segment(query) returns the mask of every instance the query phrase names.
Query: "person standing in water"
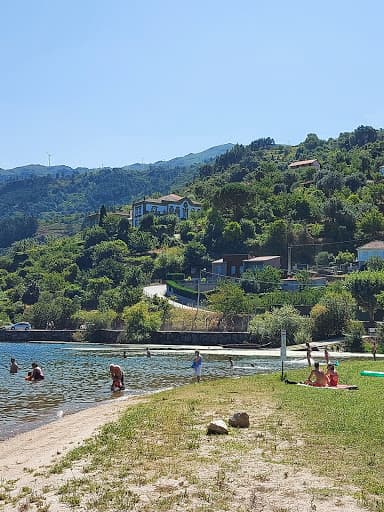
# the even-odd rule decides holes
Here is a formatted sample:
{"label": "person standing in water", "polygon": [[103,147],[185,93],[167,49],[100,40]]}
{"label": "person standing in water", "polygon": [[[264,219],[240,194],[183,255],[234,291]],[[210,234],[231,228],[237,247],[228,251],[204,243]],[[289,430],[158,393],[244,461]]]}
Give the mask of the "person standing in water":
{"label": "person standing in water", "polygon": [[324,350],[324,356],[326,365],[328,366],[329,362],[329,356],[328,347],[326,346]]}
{"label": "person standing in water", "polygon": [[111,390],[114,391],[123,390],[125,389],[124,380],[124,373],[122,369],[119,365],[113,364],[111,364],[109,368],[110,374],[112,379]]}
{"label": "person standing in water", "polygon": [[372,345],[372,354],[374,361],[376,361],[377,345],[377,341],[375,340],[373,340]]}
{"label": "person standing in water", "polygon": [[228,357],[228,358],[230,365],[231,368],[235,367],[234,366],[233,360],[231,356]]}
{"label": "person standing in water", "polygon": [[10,362],[10,366],[9,370],[11,374],[16,374],[18,372],[19,368],[19,367],[15,359],[16,358],[11,358]]}
{"label": "person standing in water", "polygon": [[146,351],[146,355],[149,359],[151,357],[151,353],[148,347],[147,347]]}
{"label": "person standing in water", "polygon": [[195,351],[195,356],[192,363],[192,367],[194,370],[194,374],[196,378],[196,382],[200,382],[201,378],[202,360],[202,358],[199,352],[200,351]]}
{"label": "person standing in water", "polygon": [[312,350],[310,346],[309,342],[306,342],[306,356],[309,368],[310,367],[312,366],[311,361],[311,354]]}

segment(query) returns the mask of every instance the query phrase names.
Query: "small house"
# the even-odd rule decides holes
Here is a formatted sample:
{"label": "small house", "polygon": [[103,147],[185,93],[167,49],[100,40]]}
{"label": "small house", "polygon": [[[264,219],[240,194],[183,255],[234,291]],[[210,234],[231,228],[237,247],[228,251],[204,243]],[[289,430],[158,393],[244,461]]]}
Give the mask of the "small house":
{"label": "small house", "polygon": [[375,240],[368,243],[362,246],[357,248],[357,255],[358,265],[359,269],[363,267],[371,257],[378,257],[384,259],[384,241]]}
{"label": "small house", "polygon": [[320,168],[320,164],[317,159],[311,159],[309,160],[304,160],[292,162],[292,163],[288,165],[288,168],[291,169],[295,170],[296,169],[300,169],[306,167],[313,167],[317,170],[321,169]]}

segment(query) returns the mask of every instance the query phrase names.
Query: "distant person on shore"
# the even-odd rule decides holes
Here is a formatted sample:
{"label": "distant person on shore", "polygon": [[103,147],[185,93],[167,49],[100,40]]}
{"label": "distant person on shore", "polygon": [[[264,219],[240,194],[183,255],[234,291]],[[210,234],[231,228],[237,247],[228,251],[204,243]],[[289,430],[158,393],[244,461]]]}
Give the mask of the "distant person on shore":
{"label": "distant person on shore", "polygon": [[33,362],[31,366],[32,366],[32,370],[31,372],[30,370],[25,378],[25,380],[31,381],[35,381],[33,382],[44,380],[45,377],[42,370],[38,365],[36,362]]}
{"label": "distant person on shore", "polygon": [[335,371],[335,368],[333,364],[329,364],[328,363],[326,376],[328,380],[328,386],[334,387],[338,385],[339,376],[338,375],[337,371]]}
{"label": "distant person on shore", "polygon": [[372,345],[372,354],[374,361],[376,361],[377,347],[377,341],[375,340],[373,340]]}
{"label": "distant person on shore", "polygon": [[195,351],[195,356],[192,363],[192,367],[194,371],[194,374],[196,378],[196,382],[200,382],[201,378],[202,362],[202,358],[199,352],[200,351]]}
{"label": "distant person on shore", "polygon": [[326,365],[328,366],[329,362],[329,356],[328,347],[326,346],[324,350],[324,356]]}
{"label": "distant person on shore", "polygon": [[231,356],[228,357],[229,363],[231,368],[235,367],[234,366],[233,360]]}
{"label": "distant person on shore", "polygon": [[151,353],[148,347],[147,347],[146,351],[146,355],[149,359],[151,357]]}
{"label": "distant person on shore", "polygon": [[306,356],[309,368],[310,367],[312,366],[311,356],[312,350],[310,346],[309,342],[306,342]]}
{"label": "distant person on shore", "polygon": [[109,368],[110,374],[112,379],[111,390],[112,391],[116,391],[123,390],[125,389],[124,380],[124,373],[122,369],[119,365],[113,364],[111,364]]}
{"label": "distant person on shore", "polygon": [[327,377],[324,372],[321,369],[320,371],[319,362],[315,362],[314,364],[314,368],[311,372],[308,378],[305,382],[305,384],[312,386],[319,387],[325,387],[328,385],[328,381]]}
{"label": "distant person on shore", "polygon": [[16,374],[18,372],[19,368],[19,367],[15,359],[16,358],[11,358],[10,362],[10,366],[9,370],[11,374]]}

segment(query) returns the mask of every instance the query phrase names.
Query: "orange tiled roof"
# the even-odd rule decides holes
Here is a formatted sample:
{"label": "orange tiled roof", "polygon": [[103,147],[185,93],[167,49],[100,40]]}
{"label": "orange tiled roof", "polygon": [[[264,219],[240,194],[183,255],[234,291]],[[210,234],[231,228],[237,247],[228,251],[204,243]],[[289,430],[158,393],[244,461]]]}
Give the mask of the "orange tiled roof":
{"label": "orange tiled roof", "polygon": [[384,241],[374,240],[376,241],[372,241],[360,247],[358,247],[358,251],[360,249],[384,249]]}
{"label": "orange tiled roof", "polygon": [[316,160],[318,159],[313,159],[309,160],[305,160],[292,162],[288,167],[292,167],[290,168],[296,167],[307,166],[312,164],[318,161]]}

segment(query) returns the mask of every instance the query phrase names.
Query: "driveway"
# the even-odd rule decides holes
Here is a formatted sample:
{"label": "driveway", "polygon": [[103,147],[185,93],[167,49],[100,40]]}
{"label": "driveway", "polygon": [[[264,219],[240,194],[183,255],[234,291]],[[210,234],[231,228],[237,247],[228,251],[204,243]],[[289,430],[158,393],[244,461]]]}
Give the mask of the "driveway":
{"label": "driveway", "polygon": [[145,296],[152,297],[156,296],[166,298],[170,304],[175,307],[194,310],[196,308],[181,304],[166,297],[166,285],[164,284],[154,284],[143,288],[143,292]]}

